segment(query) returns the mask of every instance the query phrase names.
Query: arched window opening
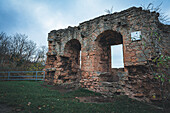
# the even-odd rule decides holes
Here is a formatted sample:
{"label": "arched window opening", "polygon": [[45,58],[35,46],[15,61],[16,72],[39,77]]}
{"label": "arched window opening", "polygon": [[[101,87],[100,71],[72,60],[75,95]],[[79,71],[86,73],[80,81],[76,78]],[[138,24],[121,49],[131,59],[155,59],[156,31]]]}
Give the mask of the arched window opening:
{"label": "arched window opening", "polygon": [[[96,59],[99,59],[99,62],[96,68],[97,71],[106,72],[110,72],[112,68],[122,68],[123,66],[116,67],[113,65],[118,65],[115,63],[118,63],[118,62],[115,61],[124,61],[123,60],[123,49],[119,50],[117,49],[119,48],[123,48],[122,46],[120,47],[120,45],[123,45],[123,41],[122,36],[121,34],[115,31],[110,30],[106,30],[108,31],[105,31],[98,36],[96,42],[97,42],[97,46]],[[116,59],[116,56],[120,56],[119,54],[121,54],[122,55],[121,60],[119,60],[119,58],[117,57]],[[119,63],[119,65],[122,65],[122,62],[119,62]],[[120,52],[116,52],[116,50],[118,51]]]}
{"label": "arched window opening", "polygon": [[64,56],[62,56],[62,64],[61,69],[62,67],[61,73],[58,77],[58,79],[62,81],[63,83],[67,83],[74,82],[78,80],[79,80],[80,76],[80,69],[81,61],[80,63],[81,59],[80,56],[81,46],[80,42],[76,39],[71,39],[73,40],[68,41],[65,46],[64,51]]}
{"label": "arched window opening", "polygon": [[76,39],[71,39],[73,40],[68,41],[65,46],[64,52],[64,56],[69,57],[69,60],[73,63],[75,64],[73,65],[78,65],[79,68],[80,66],[80,56],[81,46],[80,42]]}

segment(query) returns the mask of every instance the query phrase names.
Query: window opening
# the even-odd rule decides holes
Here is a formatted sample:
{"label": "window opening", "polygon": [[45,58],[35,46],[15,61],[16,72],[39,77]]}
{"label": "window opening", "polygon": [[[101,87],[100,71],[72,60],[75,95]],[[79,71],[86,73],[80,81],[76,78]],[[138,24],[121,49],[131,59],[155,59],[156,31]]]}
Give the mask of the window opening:
{"label": "window opening", "polygon": [[81,49],[80,52],[80,59],[79,57],[80,61],[80,70],[81,68]]}
{"label": "window opening", "polygon": [[120,45],[112,45],[111,48],[111,67],[114,68],[124,68],[123,55],[123,44],[118,44]]}

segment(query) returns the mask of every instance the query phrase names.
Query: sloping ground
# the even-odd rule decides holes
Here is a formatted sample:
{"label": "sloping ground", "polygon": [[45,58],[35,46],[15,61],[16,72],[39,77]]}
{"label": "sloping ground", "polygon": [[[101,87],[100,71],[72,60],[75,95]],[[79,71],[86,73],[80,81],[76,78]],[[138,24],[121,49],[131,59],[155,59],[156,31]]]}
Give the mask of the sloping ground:
{"label": "sloping ground", "polygon": [[[65,88],[59,87],[55,89],[56,86],[44,85],[43,82],[17,81],[8,81],[4,82],[0,82],[0,99],[1,107],[6,108],[1,110],[2,113],[7,112],[16,112],[29,113],[29,112],[34,113],[96,113],[94,112],[103,113],[112,113],[110,112],[117,113],[159,113],[163,112],[161,110],[141,102],[127,98],[126,96],[118,96],[120,97],[115,96],[114,98],[106,98],[101,96],[101,94],[92,92],[84,89],[73,89],[67,92]],[[9,111],[8,110],[7,108],[10,108]]]}

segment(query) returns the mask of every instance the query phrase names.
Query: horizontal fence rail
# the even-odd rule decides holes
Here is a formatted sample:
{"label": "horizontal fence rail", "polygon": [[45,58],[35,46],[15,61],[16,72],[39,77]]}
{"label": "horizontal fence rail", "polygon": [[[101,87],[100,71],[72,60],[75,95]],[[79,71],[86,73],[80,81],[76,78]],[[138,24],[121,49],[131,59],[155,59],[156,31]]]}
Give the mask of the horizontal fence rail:
{"label": "horizontal fence rail", "polygon": [[44,80],[45,78],[45,71],[7,71],[5,72],[0,72],[0,78],[1,82],[3,80],[37,80],[35,81],[40,80]]}

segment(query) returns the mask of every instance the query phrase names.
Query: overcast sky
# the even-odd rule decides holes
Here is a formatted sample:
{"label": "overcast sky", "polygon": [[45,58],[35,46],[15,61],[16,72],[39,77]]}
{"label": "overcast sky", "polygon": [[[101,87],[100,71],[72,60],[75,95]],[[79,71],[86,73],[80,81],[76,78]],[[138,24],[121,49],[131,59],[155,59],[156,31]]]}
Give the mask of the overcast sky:
{"label": "overcast sky", "polygon": [[137,6],[138,8],[142,4],[146,5],[152,2],[156,5],[158,5],[163,1],[163,3],[161,7],[163,12],[168,15],[170,16],[170,0],[4,0],[0,0],[0,32],[5,32],[9,35],[12,35],[16,33],[20,33],[28,35],[29,39],[33,40],[35,42],[40,46],[43,45],[47,46],[47,38],[48,34],[51,30],[56,29],[66,28],[69,26],[77,26],[82,22],[106,14],[105,9],[110,9],[113,5],[113,12],[118,12],[133,6]]}

